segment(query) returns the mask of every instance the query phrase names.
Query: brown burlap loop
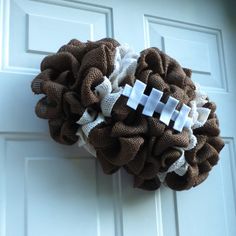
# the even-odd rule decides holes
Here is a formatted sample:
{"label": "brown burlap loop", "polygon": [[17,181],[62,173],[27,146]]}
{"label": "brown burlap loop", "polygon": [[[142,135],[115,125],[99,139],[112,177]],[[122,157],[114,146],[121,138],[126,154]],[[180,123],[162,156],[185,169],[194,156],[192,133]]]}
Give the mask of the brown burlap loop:
{"label": "brown burlap loop", "polygon": [[38,104],[36,106],[36,113],[40,118],[49,119],[53,119],[58,118],[62,116],[63,110],[61,102],[63,97],[67,90],[67,88],[62,85],[55,83],[51,81],[43,81],[41,85],[41,88],[40,93],[43,93],[48,95],[39,100]]}
{"label": "brown burlap loop", "polygon": [[125,98],[127,97],[121,96],[116,102],[113,107],[112,112],[112,119],[115,121],[124,121],[128,116],[129,115],[134,112],[130,107],[126,106],[127,100],[129,99]]}
{"label": "brown burlap loop", "polygon": [[154,178],[159,171],[160,167],[160,163],[159,162],[150,152],[150,148],[153,144],[154,140],[153,142],[152,139],[156,140],[154,136],[153,138],[151,138],[149,144],[147,141],[140,147],[139,151],[136,156],[135,159],[131,160],[125,167],[128,173],[137,176],[142,179],[145,180]]}
{"label": "brown burlap loop", "polygon": [[[76,58],[71,54],[67,52],[59,52],[59,53],[45,57],[41,64],[41,71],[43,71],[49,69],[53,70],[59,73],[60,73],[67,71],[71,71],[75,76],[80,66]],[[55,81],[56,83],[56,80]]]}
{"label": "brown burlap loop", "polygon": [[155,156],[159,156],[160,155],[165,151],[170,148],[175,147],[180,147],[185,148],[188,146],[189,142],[189,138],[188,131],[184,129],[181,133],[174,133],[176,132],[168,128],[163,134],[156,142],[153,148],[153,152]]}
{"label": "brown burlap loop", "polygon": [[112,134],[112,126],[103,124],[99,125],[98,125],[94,128],[93,128],[89,134],[89,142],[92,144],[96,151],[97,157],[99,157],[99,159],[104,159],[111,164],[115,166],[122,166],[128,163],[135,158],[140,148],[144,142],[144,140],[142,137],[133,135],[134,136],[128,137],[120,136],[115,138]]}
{"label": "brown burlap loop", "polygon": [[[36,104],[36,114],[40,117],[48,120],[51,137],[58,142],[71,145],[78,141],[78,130],[82,141],[87,142],[94,148],[97,157],[105,173],[112,174],[122,167],[129,173],[134,176],[134,186],[146,190],[154,190],[160,188],[161,182],[158,176],[165,176],[164,183],[174,190],[183,190],[196,186],[206,179],[213,166],[217,164],[220,152],[224,145],[223,141],[219,136],[219,123],[215,113],[216,105],[208,100],[203,107],[212,110],[205,124],[201,127],[193,130],[193,134],[197,139],[197,145],[190,150],[186,150],[190,143],[191,133],[185,127],[182,132],[178,132],[173,129],[173,122],[168,126],[161,122],[158,113],[154,113],[152,117],[148,117],[142,114],[143,106],[139,105],[136,111],[127,106],[128,98],[122,95],[113,103],[113,96],[109,101],[109,106],[112,106],[111,117],[104,116],[101,106],[101,97],[94,89],[113,73],[120,69],[125,65],[118,65],[120,61],[115,62],[117,50],[119,43],[112,39],[104,39],[94,42],[89,41],[85,43],[75,39],[62,46],[56,54],[48,56],[41,62],[41,72],[32,82],[33,93],[46,95]],[[123,78],[119,80],[119,86],[116,90],[122,88],[127,84],[133,86],[137,79],[146,84],[145,94],[149,95],[153,88],[163,91],[162,102],[166,103],[170,95],[179,101],[177,110],[181,108],[183,104],[190,106],[196,95],[196,88],[191,78],[191,69],[182,68],[178,62],[156,48],[148,48],[140,53],[135,73],[126,73],[125,68],[122,74]],[[96,125],[84,126],[78,125],[80,118],[90,109],[95,115]],[[187,172],[181,176],[173,171],[169,172],[172,167],[183,154]],[[122,60],[122,51],[118,58]],[[89,129],[87,134],[83,129],[85,128]],[[82,135],[88,135],[84,141]],[[136,59],[136,54],[131,61]],[[113,88],[113,83],[110,79]]]}
{"label": "brown burlap loop", "polygon": [[112,129],[111,134],[112,137],[128,137],[133,136],[146,135],[144,134],[148,133],[148,125],[147,121],[144,117],[138,116],[136,116],[136,119],[131,123],[126,122],[126,123],[119,121],[115,123]]}
{"label": "brown burlap loop", "polygon": [[180,176],[174,172],[168,173],[166,177],[165,181],[168,187],[175,190],[186,190],[194,186],[196,178],[199,176],[199,169],[197,165],[192,165],[194,166],[189,166],[187,172],[184,176]]}
{"label": "brown burlap loop", "polygon": [[145,180],[141,178],[140,178],[137,176],[135,176],[134,179],[134,187],[150,191],[157,190],[161,185],[161,183],[158,177],[157,176],[152,179]]}
{"label": "brown burlap loop", "polygon": [[78,125],[76,123],[72,122],[62,119],[58,118],[60,119],[55,119],[49,120],[49,128],[51,137],[53,137],[55,141],[60,142],[58,143],[66,144],[70,145],[75,143],[78,139],[76,133],[78,129]]}
{"label": "brown burlap loop", "polygon": [[80,101],[76,92],[70,91],[71,92],[66,92],[63,97],[63,109],[66,116],[67,117],[77,121],[83,114],[85,110],[85,109],[82,105]]}
{"label": "brown burlap loop", "polygon": [[92,145],[97,149],[103,149],[112,146],[119,146],[117,138],[115,138],[110,135],[112,130],[112,126],[103,123],[98,125],[93,129],[91,131],[89,134],[89,140]]}
{"label": "brown burlap loop", "polygon": [[137,153],[135,158],[125,165],[127,172],[133,175],[138,175],[143,169],[146,162],[147,156],[147,152],[148,146],[146,145],[142,145]]}
{"label": "brown burlap loop", "polygon": [[165,124],[160,122],[159,119],[160,118],[154,117],[147,117],[148,124],[148,128],[149,132],[148,131],[147,135],[152,137],[153,136],[158,137],[162,136],[166,128]]}
{"label": "brown burlap loop", "polygon": [[181,154],[182,153],[178,150],[174,148],[169,148],[168,150],[163,153],[158,158],[158,159],[160,163],[160,172],[164,172],[167,171],[170,166],[176,161],[180,158]]}
{"label": "brown burlap loop", "polygon": [[150,155],[148,156],[147,156],[144,166],[142,170],[142,171],[137,175],[141,178],[145,180],[150,179],[156,178],[155,177],[160,170],[160,163],[154,156]]}
{"label": "brown burlap loop", "polygon": [[101,71],[99,69],[92,67],[87,74],[84,79],[81,83],[81,96],[80,98],[82,103],[84,107],[87,107],[92,106],[100,102],[100,98],[94,91],[95,87],[99,84],[103,82],[103,75]]}
{"label": "brown burlap loop", "polygon": [[113,51],[119,44],[116,40],[108,38],[105,38],[100,40],[92,42],[93,41],[88,41],[85,43],[82,42],[76,39],[71,40],[68,44],[62,46],[58,51],[59,53],[62,52],[67,52],[71,54],[81,63],[86,53],[103,45],[104,46],[109,49]]}

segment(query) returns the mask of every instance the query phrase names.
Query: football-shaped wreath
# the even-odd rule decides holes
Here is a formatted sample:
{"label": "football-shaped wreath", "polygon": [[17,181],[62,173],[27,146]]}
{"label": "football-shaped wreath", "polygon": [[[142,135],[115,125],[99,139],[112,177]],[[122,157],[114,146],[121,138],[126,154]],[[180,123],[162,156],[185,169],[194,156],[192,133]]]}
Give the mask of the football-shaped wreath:
{"label": "football-shaped wreath", "polygon": [[106,38],[95,42],[89,41],[85,43],[72,39],[68,44],[61,47],[57,53],[44,58],[41,64],[41,72],[32,82],[33,93],[46,95],[36,104],[36,115],[48,120],[51,137],[59,143],[70,145],[77,143],[85,148],[98,159],[105,173],[112,174],[122,167],[134,177],[134,186],[147,190],[154,190],[159,188],[162,183],[175,190],[181,190],[188,189],[199,184],[205,180],[213,166],[217,164],[219,157],[219,153],[225,144],[219,136],[220,131],[217,117],[215,113],[216,106],[200,88],[191,79],[191,70],[181,67],[179,63],[157,48],[148,48],[137,54],[127,46],[122,46],[115,39]]}

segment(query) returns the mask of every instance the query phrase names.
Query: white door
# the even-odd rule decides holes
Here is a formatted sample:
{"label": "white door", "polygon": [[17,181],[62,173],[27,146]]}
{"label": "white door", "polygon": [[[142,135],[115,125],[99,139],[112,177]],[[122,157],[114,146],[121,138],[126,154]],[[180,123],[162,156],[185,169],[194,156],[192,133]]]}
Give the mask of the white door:
{"label": "white door", "polygon": [[[235,109],[236,93],[235,67],[236,55],[235,36],[236,15],[233,1],[209,0],[200,1],[188,0],[144,0],[100,0],[79,1],[75,0],[0,0],[0,151],[0,236],[115,236],[232,236],[236,236],[236,190],[235,161],[236,113]],[[122,43],[129,43],[137,52],[149,46],[157,46],[176,59],[184,66],[193,69],[193,79],[205,88],[213,101],[217,102],[222,132],[226,145],[221,154],[221,160],[204,183],[194,189],[182,192],[175,192],[163,187],[157,192],[147,192],[132,188],[132,180],[127,174],[120,172],[112,177],[103,174],[96,160],[75,146],[67,147],[57,144],[50,139],[46,120],[39,120],[34,113],[34,107],[39,97],[34,97],[30,89],[30,82],[39,71],[40,62],[45,55],[54,52],[63,44],[75,37],[82,41],[99,39],[107,36],[114,37]]]}

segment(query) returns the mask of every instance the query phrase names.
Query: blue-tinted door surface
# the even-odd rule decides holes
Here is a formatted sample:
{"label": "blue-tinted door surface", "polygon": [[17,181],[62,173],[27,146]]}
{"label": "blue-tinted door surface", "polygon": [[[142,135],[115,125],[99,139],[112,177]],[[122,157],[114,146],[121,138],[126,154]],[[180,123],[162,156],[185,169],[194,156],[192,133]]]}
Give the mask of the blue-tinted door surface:
{"label": "blue-tinted door surface", "polygon": [[[0,236],[142,236],[236,236],[235,193],[235,170],[236,106],[235,54],[236,22],[235,8],[230,1],[212,0],[199,1],[189,0],[148,0],[144,1],[138,0],[85,0],[81,1],[73,0],[0,0],[0,209]],[[157,46],[176,59],[185,67],[192,68],[194,81],[200,83],[218,105],[218,115],[221,122],[222,134],[226,144],[221,156],[220,163],[214,169],[207,180],[197,188],[189,191],[175,192],[163,187],[159,191],[149,192],[133,189],[132,180],[127,174],[120,172],[112,177],[103,174],[95,158],[76,146],[66,147],[55,143],[49,139],[47,121],[38,119],[34,113],[34,107],[38,97],[33,96],[30,87],[30,82],[39,71],[40,60],[48,54],[55,52],[60,46],[75,37],[82,41],[99,39],[105,37],[114,37],[122,43],[128,43],[137,51],[152,46]]]}

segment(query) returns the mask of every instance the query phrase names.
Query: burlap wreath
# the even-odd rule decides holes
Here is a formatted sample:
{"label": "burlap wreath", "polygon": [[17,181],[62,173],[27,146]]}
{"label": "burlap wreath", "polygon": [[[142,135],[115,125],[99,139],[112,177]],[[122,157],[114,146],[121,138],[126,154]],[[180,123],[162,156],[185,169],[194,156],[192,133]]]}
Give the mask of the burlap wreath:
{"label": "burlap wreath", "polygon": [[[122,167],[129,173],[134,176],[134,186],[147,190],[154,190],[159,188],[162,182],[174,190],[181,190],[188,189],[199,184],[207,178],[209,172],[218,161],[220,152],[224,145],[223,141],[219,136],[220,131],[217,117],[215,113],[216,107],[207,97],[201,107],[210,109],[210,113],[205,123],[196,127],[191,131],[196,140],[192,148],[188,148],[192,140],[188,129],[184,128],[180,133],[174,130],[171,125],[166,125],[160,121],[158,112],[151,117],[146,116],[142,114],[143,107],[139,105],[136,110],[127,106],[127,97],[123,96],[116,88],[124,88],[126,84],[133,86],[137,79],[146,84],[145,94],[149,94],[153,87],[163,92],[162,103],[166,102],[170,96],[177,99],[180,103],[176,109],[180,109],[182,103],[194,108],[192,102],[197,96],[197,89],[191,78],[191,71],[180,66],[178,62],[156,48],[149,48],[143,51],[137,56],[132,56],[128,67],[117,65],[118,47],[121,59],[130,54],[130,50],[126,53],[116,40],[107,38],[94,42],[83,43],[77,40],[72,40],[66,45],[62,46],[56,54],[47,56],[41,63],[41,73],[32,81],[32,89],[35,94],[46,94],[36,105],[36,114],[41,118],[48,119],[51,138],[60,143],[70,145],[79,142],[94,150],[94,154],[99,161],[105,173],[112,174]],[[112,82],[112,93],[113,104],[110,111],[106,112],[106,103],[101,109],[102,97],[96,90],[107,78]],[[99,114],[108,113],[97,123],[89,128],[88,134],[82,142],[81,128],[85,114],[91,118],[90,123],[97,119]],[[184,153],[180,150],[184,150],[185,171],[182,175],[171,169]]]}

